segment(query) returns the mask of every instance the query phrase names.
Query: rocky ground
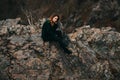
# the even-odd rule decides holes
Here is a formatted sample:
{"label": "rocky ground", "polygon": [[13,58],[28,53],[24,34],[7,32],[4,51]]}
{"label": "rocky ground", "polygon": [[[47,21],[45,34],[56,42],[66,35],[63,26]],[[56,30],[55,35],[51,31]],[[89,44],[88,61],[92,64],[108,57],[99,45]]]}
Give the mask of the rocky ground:
{"label": "rocky ground", "polygon": [[120,78],[120,33],[118,32],[113,28],[110,27],[94,28],[89,27],[91,26],[85,25],[79,28],[76,28],[73,33],[68,34],[69,37],[71,41],[68,48],[72,50],[72,55],[68,55],[63,52],[56,43],[46,43],[45,47],[44,45],[43,47],[43,42],[40,36],[41,36],[41,29],[39,26],[31,25],[27,25],[27,26],[19,24],[18,23],[20,19],[19,18],[15,19],[9,19],[1,21],[0,22],[0,66],[0,80],[119,80]]}

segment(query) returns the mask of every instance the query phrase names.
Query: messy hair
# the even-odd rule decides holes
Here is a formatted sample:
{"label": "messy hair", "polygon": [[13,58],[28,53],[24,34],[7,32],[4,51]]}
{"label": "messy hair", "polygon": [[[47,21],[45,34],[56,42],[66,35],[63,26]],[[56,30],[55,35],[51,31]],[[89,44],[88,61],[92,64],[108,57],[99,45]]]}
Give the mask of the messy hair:
{"label": "messy hair", "polygon": [[59,21],[60,17],[58,14],[52,14],[49,19],[50,19],[51,22],[52,20],[56,15],[58,17],[57,21]]}

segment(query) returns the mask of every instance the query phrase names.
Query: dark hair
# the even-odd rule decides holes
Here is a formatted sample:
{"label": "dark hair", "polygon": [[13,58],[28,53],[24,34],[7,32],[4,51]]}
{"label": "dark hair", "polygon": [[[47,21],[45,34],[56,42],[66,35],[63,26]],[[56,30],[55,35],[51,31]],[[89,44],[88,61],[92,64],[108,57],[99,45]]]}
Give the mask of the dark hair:
{"label": "dark hair", "polygon": [[60,16],[57,14],[52,14],[50,17],[50,21],[52,21],[52,20],[56,15],[58,17],[57,21],[61,20],[60,19]]}

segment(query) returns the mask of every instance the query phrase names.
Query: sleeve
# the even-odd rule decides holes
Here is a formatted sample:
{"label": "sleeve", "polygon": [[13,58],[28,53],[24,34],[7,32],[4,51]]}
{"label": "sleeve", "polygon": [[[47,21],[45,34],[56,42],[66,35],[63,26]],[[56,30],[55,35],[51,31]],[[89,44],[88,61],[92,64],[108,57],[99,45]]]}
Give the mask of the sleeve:
{"label": "sleeve", "polygon": [[58,40],[59,38],[56,34],[56,33],[52,31],[51,26],[49,22],[47,22],[44,24],[45,32],[49,35],[47,36],[55,40]]}

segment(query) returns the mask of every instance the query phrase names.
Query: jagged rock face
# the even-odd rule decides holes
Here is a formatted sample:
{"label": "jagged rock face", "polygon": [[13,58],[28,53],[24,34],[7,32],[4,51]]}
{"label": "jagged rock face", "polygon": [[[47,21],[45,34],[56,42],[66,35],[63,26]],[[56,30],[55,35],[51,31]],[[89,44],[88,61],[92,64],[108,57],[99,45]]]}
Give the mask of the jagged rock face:
{"label": "jagged rock face", "polygon": [[40,36],[41,36],[41,28],[33,25],[28,25],[28,26],[17,24],[19,20],[19,18],[16,19],[8,19],[5,21],[0,21],[0,52],[0,65],[1,63],[0,70],[0,79],[3,80],[13,80],[11,79],[18,80],[69,80],[79,80],[83,79],[87,80],[91,79],[92,80],[111,80],[109,79],[115,80],[119,80],[120,78],[119,73],[120,75],[120,62],[119,64],[120,58],[120,33],[116,31],[112,28],[111,27],[95,28],[90,28],[90,26],[84,26],[80,28],[76,28],[75,32],[68,34],[69,38],[70,38],[71,42],[68,47],[68,48],[72,50],[72,55],[68,55],[61,50],[58,44],[54,42],[49,44],[47,42],[45,46],[43,46],[43,42]]}
{"label": "jagged rock face", "polygon": [[118,20],[120,15],[119,6],[116,0],[101,0],[96,4],[95,8],[94,6],[89,17],[89,24],[91,24],[98,23],[96,24],[100,26],[99,27],[107,25],[106,26],[110,25],[108,26],[110,26],[113,24],[111,23],[110,22]]}
{"label": "jagged rock face", "polygon": [[[64,23],[64,26],[67,27],[78,27],[86,23],[92,26],[97,27],[109,26],[117,28],[118,31],[120,31],[119,27],[120,25],[120,9],[119,11],[120,1],[118,0],[1,0],[0,3],[1,7],[0,8],[1,15],[0,13],[0,19],[4,19],[11,18],[21,17],[23,20],[23,22],[27,24],[27,22],[28,18],[32,18],[29,16],[32,16],[33,23],[34,22],[38,21],[39,18],[48,17],[53,13],[58,13],[61,17],[62,15],[62,23]],[[28,14],[27,15],[27,16],[24,15]],[[24,9],[26,10],[21,10]],[[27,10],[28,12],[25,11]]]}

